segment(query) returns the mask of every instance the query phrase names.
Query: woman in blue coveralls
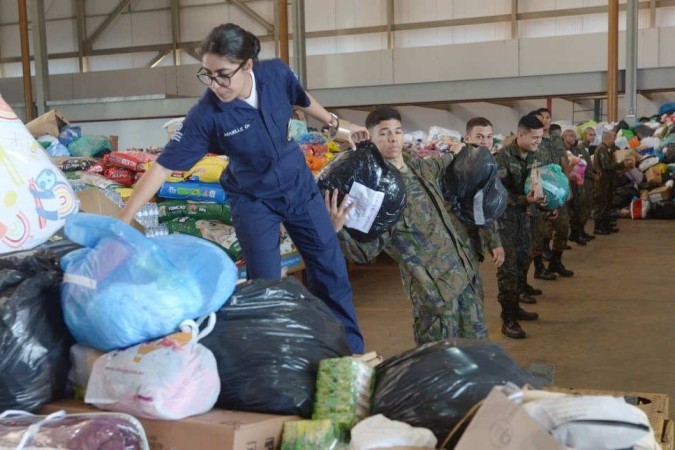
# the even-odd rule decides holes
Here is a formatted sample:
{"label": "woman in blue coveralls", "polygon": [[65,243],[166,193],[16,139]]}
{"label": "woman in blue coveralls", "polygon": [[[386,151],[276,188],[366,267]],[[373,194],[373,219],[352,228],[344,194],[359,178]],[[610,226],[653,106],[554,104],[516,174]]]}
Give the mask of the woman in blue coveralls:
{"label": "woman in blue coveralls", "polygon": [[[258,61],[260,43],[257,37],[236,25],[228,23],[214,28],[201,45],[202,66],[197,76],[209,88],[187,115],[180,130],[175,133],[156,161],[138,183],[133,193],[119,217],[129,223],[144,203],[153,196],[173,171],[188,170],[208,152],[226,154],[229,158],[229,164],[220,181],[229,198],[235,230],[244,254],[249,279],[278,279],[282,276],[279,243],[279,229],[282,222],[303,257],[310,290],[325,302],[344,325],[353,353],[363,353],[364,345],[352,301],[352,293],[345,262],[324,201],[297,143],[288,138],[288,127],[293,105],[335,130],[340,126],[339,119],[328,112],[303,89],[294,73],[280,59]],[[350,124],[348,133],[353,140],[367,139],[367,129]]]}

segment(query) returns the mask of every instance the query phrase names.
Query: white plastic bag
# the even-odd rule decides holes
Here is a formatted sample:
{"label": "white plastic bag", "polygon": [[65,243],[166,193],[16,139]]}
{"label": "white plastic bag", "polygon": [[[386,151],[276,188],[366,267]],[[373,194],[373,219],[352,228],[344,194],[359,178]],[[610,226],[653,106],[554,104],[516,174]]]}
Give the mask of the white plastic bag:
{"label": "white plastic bag", "polygon": [[442,127],[436,126],[431,126],[428,133],[428,142],[430,143],[443,142],[447,144],[461,141],[462,137],[461,133],[455,130],[447,129]]}
{"label": "white plastic bag", "polygon": [[365,450],[404,446],[430,448],[436,448],[437,440],[433,433],[429,430],[425,428],[416,428],[402,422],[391,420],[380,414],[377,414],[366,419],[357,424],[351,431],[351,439],[350,450]]}
{"label": "white plastic bag", "polygon": [[71,369],[67,377],[73,388],[76,398],[83,400],[85,396],[85,391],[95,363],[104,353],[98,350],[78,344],[74,344],[70,349]]}
{"label": "white plastic bag", "polygon": [[213,408],[220,392],[220,381],[215,358],[211,351],[197,342],[211,332],[215,324],[215,313],[208,316],[206,329],[200,333],[199,324],[191,320],[185,321],[181,324],[181,331],[157,340],[134,346],[124,350],[116,351],[105,354],[96,361],[87,386],[85,401],[100,408],[152,419],[177,420],[190,416],[204,413]]}
{"label": "white plastic bag", "polygon": [[67,216],[78,211],[77,199],[70,185],[62,173],[52,163],[42,147],[22,123],[5,101],[0,96],[0,254],[21,250],[31,249],[44,242],[62,227]]}

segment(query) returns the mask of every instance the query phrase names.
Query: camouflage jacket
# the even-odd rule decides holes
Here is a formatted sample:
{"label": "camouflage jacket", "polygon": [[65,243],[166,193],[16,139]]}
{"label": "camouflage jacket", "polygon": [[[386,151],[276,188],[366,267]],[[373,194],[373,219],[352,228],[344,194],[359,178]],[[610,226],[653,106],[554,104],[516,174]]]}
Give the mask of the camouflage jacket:
{"label": "camouflage jacket", "polygon": [[517,140],[510,145],[505,147],[498,153],[495,156],[498,166],[498,171],[500,179],[507,191],[507,207],[503,217],[506,218],[514,218],[519,214],[526,213],[528,208],[527,195],[525,192],[525,183],[531,172],[535,164],[543,165],[535,152],[527,152],[525,159],[521,158],[521,153],[517,145]]}
{"label": "camouflage jacket", "polygon": [[614,152],[619,149],[613,145],[609,149],[605,143],[601,143],[596,149],[594,159],[594,166],[596,170],[602,171],[602,175],[605,175],[609,177],[613,177],[616,171],[624,168],[623,162],[619,163],[614,161]]}
{"label": "camouflage jacket", "polygon": [[414,160],[406,155],[405,166],[401,171],[406,186],[407,202],[401,218],[389,231],[382,234],[375,240],[365,243],[355,242],[344,229],[338,233],[345,256],[352,262],[365,263],[384,251],[399,264],[404,288],[415,305],[423,304],[422,310],[417,305],[414,314],[436,314],[445,312],[449,306],[468,286],[477,282],[478,261],[471,248],[470,240],[464,227],[455,217],[447,212],[438,182],[442,172],[452,161],[453,154]]}
{"label": "camouflage jacket", "polygon": [[562,140],[560,136],[554,135],[553,136],[543,137],[541,142],[537,151],[538,159],[542,165],[555,164],[561,165],[561,158],[567,158],[567,154]]}
{"label": "camouflage jacket", "polygon": [[583,159],[586,163],[586,169],[584,177],[585,180],[591,180],[593,177],[593,164],[592,159],[586,148],[580,144],[572,147],[569,150],[572,154]]}

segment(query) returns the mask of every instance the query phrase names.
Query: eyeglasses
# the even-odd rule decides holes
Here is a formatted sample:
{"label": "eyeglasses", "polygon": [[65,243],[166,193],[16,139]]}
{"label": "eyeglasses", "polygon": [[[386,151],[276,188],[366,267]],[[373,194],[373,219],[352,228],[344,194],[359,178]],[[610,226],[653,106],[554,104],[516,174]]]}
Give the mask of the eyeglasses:
{"label": "eyeglasses", "polygon": [[234,71],[229,74],[222,74],[218,73],[213,76],[203,72],[201,72],[196,75],[199,81],[205,85],[209,88],[214,81],[218,86],[224,87],[228,87],[230,85],[232,77],[243,67],[246,62],[247,61],[243,61]]}

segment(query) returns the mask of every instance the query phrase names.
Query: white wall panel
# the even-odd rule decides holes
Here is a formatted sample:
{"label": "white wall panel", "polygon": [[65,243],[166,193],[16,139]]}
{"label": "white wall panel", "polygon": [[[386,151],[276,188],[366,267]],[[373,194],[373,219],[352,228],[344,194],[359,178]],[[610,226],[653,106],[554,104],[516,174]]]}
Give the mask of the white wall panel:
{"label": "white wall panel", "polygon": [[110,71],[133,67],[133,55],[116,55],[94,56],[88,58],[88,63],[89,71]]}
{"label": "white wall panel", "polygon": [[170,11],[156,11],[158,12],[141,13],[130,15],[131,25],[130,25],[132,45],[144,45],[168,43],[172,41],[171,19],[171,15]]}
{"label": "white wall panel", "polygon": [[77,58],[64,58],[66,59],[50,60],[49,63],[49,71],[50,75],[65,74],[73,73],[79,71],[79,64]]}
{"label": "white wall panel", "polygon": [[[672,43],[675,42],[675,27],[659,28],[659,40],[660,44],[658,48],[658,59],[660,67],[670,67],[675,66],[675,53],[672,49]],[[675,72],[672,77],[675,81]]]}
{"label": "white wall panel", "polygon": [[311,89],[315,87],[333,87],[368,86],[390,84],[394,82],[392,67],[392,51],[388,50],[373,52],[345,53],[344,54],[311,56],[307,58],[307,69],[308,77],[307,88]]}
{"label": "white wall panel", "polygon": [[19,35],[19,25],[8,25],[0,27],[0,55],[4,57],[17,56],[21,56],[21,51]]}
{"label": "white wall panel", "polygon": [[186,8],[181,11],[181,39],[186,42],[193,41],[200,41],[207,35],[210,30],[219,25],[231,21],[230,16],[231,6],[221,2],[217,5],[197,8]]}
{"label": "white wall panel", "polygon": [[540,74],[550,74],[588,72],[605,70],[607,58],[607,34],[594,34],[560,37],[552,37],[525,39],[520,39],[519,63],[521,76]]}
{"label": "white wall panel", "polygon": [[397,49],[394,50],[394,83],[432,82],[437,81],[496,78],[501,77],[518,76],[518,42],[514,40],[484,43],[475,43],[463,45]]}
{"label": "white wall panel", "polygon": [[113,11],[119,2],[119,0],[86,0],[85,5],[86,16],[92,15],[101,14],[108,14]]}
{"label": "white wall panel", "polygon": [[669,7],[665,8],[658,8],[656,16],[656,26],[661,27],[666,27],[675,26],[675,7]]}
{"label": "white wall panel", "polygon": [[73,20],[59,20],[55,21],[50,21],[46,22],[46,29],[48,53],[56,53],[77,51],[77,33],[75,23]]}
{"label": "white wall panel", "polygon": [[[131,20],[131,16],[127,14],[122,14],[104,30],[93,45],[94,49],[114,48],[134,45],[133,44]],[[86,22],[88,37],[102,24],[105,19],[104,17],[96,17],[92,18],[87,18]]]}
{"label": "white wall panel", "polygon": [[[74,2],[70,0],[45,0],[45,4],[44,9],[46,18],[49,19],[56,18],[71,17],[75,15],[73,4]],[[29,7],[30,9],[30,2]]]}
{"label": "white wall panel", "polygon": [[[170,8],[171,4],[170,0],[136,0],[131,3],[134,11],[141,11],[150,9],[165,8]],[[185,2],[180,1],[181,5]]]}

